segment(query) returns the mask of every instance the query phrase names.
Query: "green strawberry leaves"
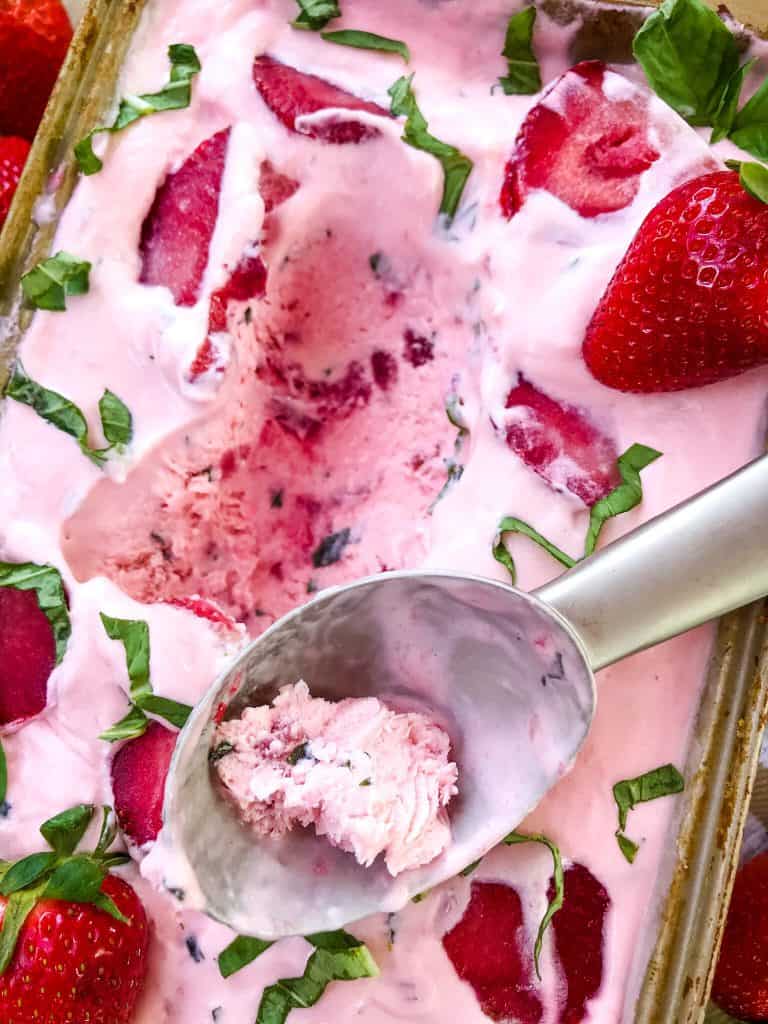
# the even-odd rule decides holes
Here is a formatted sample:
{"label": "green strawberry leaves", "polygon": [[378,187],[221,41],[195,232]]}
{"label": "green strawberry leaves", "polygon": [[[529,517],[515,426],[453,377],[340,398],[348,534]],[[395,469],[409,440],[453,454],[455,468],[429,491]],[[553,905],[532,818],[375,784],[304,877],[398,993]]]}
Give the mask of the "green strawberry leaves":
{"label": "green strawberry leaves", "polygon": [[12,864],[0,864],[0,895],[7,897],[0,934],[0,975],[5,972],[12,960],[20,932],[29,914],[40,900],[58,900],[95,905],[119,921],[126,921],[114,903],[101,889],[110,867],[126,862],[124,854],[109,854],[109,849],[117,834],[111,808],[104,807],[101,834],[97,848],[92,853],[76,852],[95,814],[95,806],[82,804],[68,809],[44,822],[39,831],[52,850],[31,854]]}
{"label": "green strawberry leaves", "polygon": [[41,610],[46,616],[53,630],[56,654],[56,664],[60,663],[65,653],[71,632],[71,625],[62,578],[58,570],[49,565],[30,563],[16,563],[0,562],[0,587],[9,587],[21,590],[34,590]]}
{"label": "green strawberry leaves", "polygon": [[163,718],[178,729],[183,728],[192,709],[189,705],[155,695],[150,678],[150,641],[148,624],[142,620],[124,620],[111,617],[102,613],[101,618],[105,631],[110,638],[122,642],[125,654],[127,671],[130,683],[129,692],[131,706],[125,717],[101,734],[100,738],[109,742],[134,738],[143,734],[149,726],[148,714],[153,714]]}
{"label": "green strawberry leaves", "polygon": [[616,460],[622,483],[591,507],[583,554],[579,560],[573,558],[550,541],[524,520],[511,516],[504,517],[500,520],[492,547],[493,557],[506,568],[514,585],[517,577],[514,560],[505,543],[506,534],[513,533],[524,535],[540,546],[567,569],[572,568],[581,560],[594,552],[603,526],[611,518],[631,510],[641,503],[643,494],[640,472],[662,455],[659,451],[641,444],[634,444]]}
{"label": "green strawberry leaves", "polygon": [[193,79],[201,70],[201,64],[194,48],[188,44],[172,44],[167,51],[171,67],[169,81],[159,92],[139,95],[129,95],[121,100],[117,116],[112,125],[94,129],[73,148],[80,171],[88,176],[97,173],[103,168],[103,162],[94,152],[92,143],[95,136],[105,132],[116,133],[143,117],[164,111],[183,109],[190,106]]}
{"label": "green strawberry leaves", "polygon": [[123,402],[111,391],[105,390],[99,403],[102,429],[109,446],[102,449],[94,449],[89,445],[87,420],[78,406],[64,396],[41,385],[28,376],[18,361],[6,386],[5,395],[33,409],[42,419],[75,439],[84,455],[101,469],[112,451],[120,452],[132,439],[132,416]]}
{"label": "green strawberry leaves", "polygon": [[322,38],[326,41],[340,45],[401,56],[405,63],[410,63],[410,52],[406,43],[400,40],[365,31],[348,29],[322,33]]}

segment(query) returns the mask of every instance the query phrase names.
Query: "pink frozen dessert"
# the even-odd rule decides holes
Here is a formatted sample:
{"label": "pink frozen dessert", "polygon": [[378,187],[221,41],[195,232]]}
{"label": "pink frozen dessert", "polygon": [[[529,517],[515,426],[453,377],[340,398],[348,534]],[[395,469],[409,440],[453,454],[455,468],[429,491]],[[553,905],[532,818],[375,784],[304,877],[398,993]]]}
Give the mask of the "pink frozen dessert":
{"label": "pink frozen dessert", "polygon": [[[605,543],[736,470],[762,449],[767,378],[768,171],[752,160],[733,170],[723,161],[765,144],[765,88],[757,95],[765,52],[698,0],[667,0],[634,41],[640,63],[604,64],[574,0],[526,6],[513,0],[148,0],[118,82],[117,120],[81,126],[78,183],[58,222],[50,258],[24,279],[25,302],[37,308],[21,344],[0,418],[0,727],[9,783],[0,805],[0,1019],[5,1024],[84,1024],[107,984],[115,1011],[89,1018],[99,1024],[256,1024],[627,1024],[634,1018],[671,877],[685,788],[701,766],[691,742],[715,632],[707,626],[600,672],[597,717],[575,766],[493,852],[393,915],[375,914],[341,931],[264,943],[198,913],[191,887],[177,884],[163,838],[164,785],[180,726],[241,645],[318,590],[387,569],[426,568],[475,573],[533,590]],[[327,705],[296,683],[269,706],[219,726],[219,772],[259,832],[312,826],[365,862],[380,856],[395,873],[444,850],[457,774],[446,734],[427,719],[369,700]],[[704,83],[684,27],[695,22],[719,55]],[[77,951],[96,934],[111,971],[82,973]],[[564,671],[554,656],[534,685],[555,689]],[[454,635],[444,645],[473,681]],[[41,220],[59,207],[45,195],[34,211]],[[57,992],[57,1003],[38,1007],[34,994]]]}
{"label": "pink frozen dessert", "polygon": [[283,687],[271,706],[247,707],[240,718],[223,722],[216,728],[213,750],[220,779],[242,818],[260,836],[280,837],[296,825],[309,826],[335,846],[353,853],[358,862],[368,867],[381,853],[391,875],[434,861],[450,842],[450,827],[446,807],[457,791],[458,767],[449,759],[450,737],[424,714],[394,712],[376,698],[351,698],[336,702],[312,697],[305,681]]}

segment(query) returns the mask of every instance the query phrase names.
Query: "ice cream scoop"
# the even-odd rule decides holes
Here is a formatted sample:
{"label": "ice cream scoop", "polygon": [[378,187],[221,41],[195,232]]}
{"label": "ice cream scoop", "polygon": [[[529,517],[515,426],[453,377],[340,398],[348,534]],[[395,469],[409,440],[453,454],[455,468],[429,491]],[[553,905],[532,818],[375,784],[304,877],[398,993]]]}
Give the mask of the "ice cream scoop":
{"label": "ice cream scoop", "polygon": [[[397,911],[411,898],[456,874],[492,848],[529,813],[572,764],[587,735],[597,705],[594,671],[768,594],[768,459],[767,455],[598,552],[535,593],[527,594],[498,581],[433,570],[390,572],[327,590],[274,624],[240,656],[197,705],[179,739],[166,786],[164,840],[180,884],[193,902],[237,931],[269,939],[335,928],[377,911]],[[449,733],[459,773],[459,793],[450,806],[452,841],[444,853],[426,866],[392,877],[380,859],[364,868],[306,828],[279,839],[256,840],[223,799],[208,761],[216,718],[239,715],[245,706],[270,702],[281,685],[303,678],[311,682],[313,694],[332,699],[373,694],[395,705],[428,709]]]}

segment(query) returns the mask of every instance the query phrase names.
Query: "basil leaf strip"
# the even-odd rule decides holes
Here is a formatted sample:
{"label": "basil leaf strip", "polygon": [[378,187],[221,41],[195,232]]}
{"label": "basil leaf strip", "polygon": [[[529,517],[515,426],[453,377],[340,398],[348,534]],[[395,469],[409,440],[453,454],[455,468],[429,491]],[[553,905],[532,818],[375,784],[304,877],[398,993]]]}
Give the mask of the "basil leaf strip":
{"label": "basil leaf strip", "polygon": [[341,16],[341,11],[337,0],[296,0],[301,12],[292,23],[295,28],[317,31],[321,30],[331,21]]}
{"label": "basil leaf strip", "polygon": [[35,590],[39,607],[50,623],[54,637],[56,656],[56,665],[60,664],[64,656],[71,633],[71,626],[63,583],[59,571],[52,566],[44,564],[0,562],[0,587],[10,587],[20,590]]}
{"label": "basil leaf strip", "polygon": [[241,935],[235,938],[218,956],[217,961],[220,973],[223,978],[228,978],[250,964],[272,946],[273,942]]}
{"label": "basil leaf strip", "polygon": [[307,963],[302,977],[279,980],[264,991],[257,1015],[256,1024],[284,1024],[291,1010],[308,1008],[315,1005],[323,995],[330,982],[352,980],[379,975],[378,968],[366,946],[347,932],[342,930],[335,932],[319,933],[305,937],[316,948]]}
{"label": "basil leaf strip", "polygon": [[516,567],[512,556],[504,544],[504,536],[508,533],[516,533],[521,534],[531,539],[567,568],[572,568],[577,562],[547,539],[526,522],[516,517],[507,516],[500,519],[492,551],[494,558],[508,569],[513,585],[516,581]]}
{"label": "basil leaf strip", "polygon": [[618,828],[616,835],[622,853],[631,864],[639,848],[634,842],[623,835],[627,824],[628,813],[640,803],[647,802],[682,792],[685,786],[684,778],[674,765],[667,764],[632,779],[621,780],[613,786],[613,794],[618,810]]}
{"label": "basil leaf strip", "polygon": [[590,510],[590,520],[585,543],[585,558],[594,552],[601,530],[608,519],[631,510],[641,503],[643,494],[640,472],[653,462],[660,458],[662,453],[652,448],[639,444],[634,444],[617,459],[617,464],[622,483],[607,495],[595,503]]}
{"label": "basil leaf strip", "polygon": [[148,624],[142,620],[126,620],[114,618],[101,613],[100,617],[107,635],[110,639],[120,641],[124,646],[127,670],[130,682],[130,697],[133,702],[138,704],[142,697],[153,694],[150,679],[150,645]]}
{"label": "basil leaf strip", "polygon": [[22,292],[28,304],[34,308],[51,311],[66,311],[66,297],[84,294],[89,291],[89,276],[92,264],[62,250],[55,255],[40,262],[21,278]]}
{"label": "basil leaf strip", "polygon": [[76,849],[86,832],[94,815],[95,809],[93,805],[80,804],[64,811],[43,823],[40,827],[41,834],[57,855],[69,855]]}
{"label": "basil leaf strip", "polygon": [[159,92],[139,95],[129,95],[121,100],[117,116],[113,124],[94,129],[74,147],[74,153],[80,170],[87,175],[95,174],[103,168],[103,162],[94,152],[92,142],[95,135],[106,132],[116,133],[143,117],[163,111],[183,109],[189,107],[191,100],[192,81],[202,68],[193,45],[185,44],[172,44],[167,51],[171,67],[169,81]]}
{"label": "basil leaf strip", "polygon": [[428,124],[418,106],[412,84],[414,75],[401,77],[388,91],[391,98],[391,113],[398,117],[402,116],[406,117],[403,140],[412,147],[435,156],[441,164],[444,172],[444,186],[440,206],[440,213],[444,214],[450,222],[455,215],[461,200],[467,181],[473,169],[473,162],[455,147],[439,140],[429,133]]}
{"label": "basil leaf strip", "polygon": [[642,66],[650,84],[657,94],[692,125],[713,125],[729,82],[738,69],[738,51],[734,36],[716,13],[699,0],[664,0],[659,9],[648,18],[635,37],[633,45],[634,55]]}
{"label": "basil leaf strip", "polygon": [[145,733],[149,724],[149,719],[140,708],[132,705],[127,714],[112,726],[100,734],[98,738],[107,742],[113,742],[137,738]]}
{"label": "basil leaf strip", "polygon": [[409,49],[405,42],[365,31],[348,29],[322,33],[322,38],[326,41],[350,47],[400,55],[406,63],[410,62],[411,57]]}
{"label": "basil leaf strip", "polygon": [[132,441],[133,431],[132,416],[130,411],[120,398],[107,388],[99,402],[99,409],[102,429],[107,442],[114,447],[121,449]]}
{"label": "basil leaf strip", "polygon": [[534,960],[537,977],[541,981],[540,962],[544,935],[556,913],[562,908],[564,900],[564,875],[561,855],[558,847],[547,837],[541,834],[525,834],[513,831],[502,842],[508,846],[532,842],[544,845],[551,853],[553,861],[555,894],[550,901],[539,925],[534,948]]}
{"label": "basil leaf strip", "polygon": [[192,710],[192,706],[173,700],[151,694],[140,699],[139,706],[142,711],[161,717],[179,729],[183,728]]}
{"label": "basil leaf strip", "polygon": [[507,75],[500,77],[499,81],[505,94],[510,95],[516,94],[523,95],[533,94],[541,90],[542,84],[539,66],[532,47],[533,31],[537,15],[536,7],[530,6],[511,16],[508,23],[504,48],[501,55],[507,59],[508,67]]}

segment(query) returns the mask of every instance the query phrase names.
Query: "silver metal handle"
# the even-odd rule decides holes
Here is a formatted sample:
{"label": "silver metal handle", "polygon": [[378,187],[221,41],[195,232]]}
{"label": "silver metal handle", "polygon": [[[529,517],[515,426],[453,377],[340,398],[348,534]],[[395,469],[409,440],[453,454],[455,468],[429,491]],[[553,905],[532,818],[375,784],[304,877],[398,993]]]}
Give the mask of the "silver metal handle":
{"label": "silver metal handle", "polygon": [[635,652],[656,644],[768,594],[768,454],[700,494],[679,505],[608,546],[535,593],[559,612],[575,627],[585,644],[593,669],[599,669]]}

